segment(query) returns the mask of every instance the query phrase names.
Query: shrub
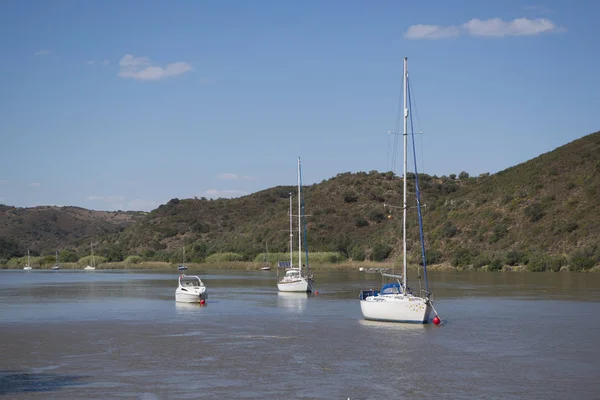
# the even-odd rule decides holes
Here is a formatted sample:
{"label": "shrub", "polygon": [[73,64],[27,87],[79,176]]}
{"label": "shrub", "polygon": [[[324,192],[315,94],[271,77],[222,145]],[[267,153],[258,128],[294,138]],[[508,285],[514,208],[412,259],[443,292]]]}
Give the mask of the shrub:
{"label": "shrub", "polygon": [[351,257],[353,261],[364,261],[365,257],[365,253],[363,248],[360,246],[356,245],[352,247],[351,252]]}
{"label": "shrub", "polygon": [[368,221],[367,221],[363,218],[358,218],[355,223],[355,226],[359,228],[368,226],[369,225]]}
{"label": "shrub", "polygon": [[125,258],[124,262],[127,264],[138,264],[142,259],[141,257],[136,255],[132,255]]}
{"label": "shrub", "polygon": [[374,261],[384,261],[388,257],[391,252],[392,249],[389,245],[381,243],[379,243],[374,246],[372,250],[371,259]]}
{"label": "shrub", "polygon": [[210,263],[231,262],[244,261],[244,256],[240,254],[231,252],[228,252],[224,253],[216,253],[206,257],[206,263]]}

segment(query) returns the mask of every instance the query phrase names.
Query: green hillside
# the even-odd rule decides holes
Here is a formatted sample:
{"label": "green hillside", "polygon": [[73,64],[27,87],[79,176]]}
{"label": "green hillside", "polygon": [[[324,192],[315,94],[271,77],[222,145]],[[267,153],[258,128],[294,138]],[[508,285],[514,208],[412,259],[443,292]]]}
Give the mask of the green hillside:
{"label": "green hillside", "polygon": [[[526,265],[531,270],[557,270],[567,263],[571,269],[588,269],[600,263],[600,131],[584,137],[529,161],[492,175],[469,177],[467,173],[439,177],[419,174],[422,199],[428,263],[446,263],[461,267],[497,269],[504,265]],[[185,246],[188,260],[202,262],[210,254],[231,252],[251,261],[268,247],[270,253],[288,252],[289,234],[289,192],[294,194],[293,213],[297,213],[296,186],[279,186],[236,199],[174,199],[145,215],[139,215],[116,227],[77,236],[70,246],[81,246],[81,238],[94,236],[98,243],[98,251],[110,260],[118,261],[128,255],[138,255],[147,260],[177,261],[181,259],[181,249]],[[390,172],[341,173],[330,179],[304,188],[309,249],[316,252],[338,252],[344,257],[356,260],[396,260],[401,252],[401,209],[383,205],[400,206],[402,201],[402,179]],[[420,253],[415,202],[409,204],[408,230],[410,258],[416,261]],[[410,175],[409,191],[414,192],[414,175]],[[38,228],[32,229],[31,234],[38,235]]]}

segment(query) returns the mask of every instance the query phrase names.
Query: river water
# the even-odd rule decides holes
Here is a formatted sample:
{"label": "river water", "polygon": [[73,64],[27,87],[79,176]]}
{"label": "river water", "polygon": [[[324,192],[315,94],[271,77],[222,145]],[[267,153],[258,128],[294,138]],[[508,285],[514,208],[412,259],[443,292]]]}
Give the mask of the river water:
{"label": "river water", "polygon": [[369,322],[362,319],[358,298],[359,288],[379,287],[379,275],[354,272],[316,272],[317,295],[277,293],[275,272],[215,271],[188,271],[200,275],[208,288],[208,300],[205,306],[177,303],[173,300],[178,273],[147,271],[60,271],[0,271],[0,398],[15,399],[343,399],[408,398],[441,399],[600,399],[600,306],[600,274],[500,272],[434,272],[429,275],[437,310],[445,323],[441,326]]}

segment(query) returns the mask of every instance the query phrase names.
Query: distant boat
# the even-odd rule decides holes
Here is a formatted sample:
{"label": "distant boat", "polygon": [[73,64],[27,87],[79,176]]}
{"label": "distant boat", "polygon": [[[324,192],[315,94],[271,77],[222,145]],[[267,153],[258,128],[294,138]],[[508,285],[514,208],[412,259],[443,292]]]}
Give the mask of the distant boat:
{"label": "distant boat", "polygon": [[[404,106],[403,110],[404,124],[403,140],[404,148],[403,195],[403,249],[403,275],[398,275],[381,272],[383,277],[391,278],[392,282],[383,285],[379,291],[371,290],[361,290],[360,295],[360,304],[362,313],[365,319],[382,321],[416,323],[428,323],[432,315],[435,311],[428,287],[423,231],[418,175],[415,167],[415,184],[416,204],[420,235],[424,282],[424,290],[421,290],[421,297],[414,295],[407,284],[407,248],[406,231],[407,209],[412,207],[407,206],[407,141],[408,133],[407,129],[409,112],[409,93],[407,60],[405,57],[403,82],[404,92]],[[434,324],[440,324],[439,316],[432,319]]]}
{"label": "distant boat", "polygon": [[183,247],[182,252],[183,253],[182,260],[182,264],[179,265],[178,270],[181,271],[187,270],[188,268],[185,264],[185,247]]}
{"label": "distant boat", "polygon": [[266,251],[264,257],[263,263],[263,267],[259,268],[263,271],[267,271],[271,270],[271,268],[268,261],[268,247],[266,243],[265,242],[265,247]]}
{"label": "distant boat", "polygon": [[198,276],[189,276],[182,274],[178,279],[178,287],[175,292],[176,302],[193,303],[201,303],[207,299],[207,289],[205,285]]}
{"label": "distant boat", "polygon": [[30,254],[28,249],[27,256],[27,263],[25,267],[24,266],[23,270],[32,270],[33,268],[31,267],[30,260]]}
{"label": "distant boat", "polygon": [[55,264],[50,268],[53,270],[59,270],[60,268],[60,264],[58,260],[58,251],[56,251],[56,260]]}
{"label": "distant boat", "polygon": [[[306,244],[306,227],[302,225],[304,214],[304,206],[302,192],[302,179],[300,158],[298,158],[298,242],[299,254],[298,267],[293,268],[292,251],[293,240],[292,219],[292,195],[290,192],[290,208],[289,212],[290,216],[290,267],[286,271],[285,275],[278,281],[278,290],[282,292],[313,292],[313,275],[309,272],[308,255],[308,250]],[[302,253],[302,242],[303,238],[305,242],[306,260],[306,267],[303,272]]]}
{"label": "distant boat", "polygon": [[84,270],[95,270],[96,268],[94,255],[93,250],[93,243],[90,244],[91,250],[91,256],[92,264],[91,266],[89,265],[84,268]]}

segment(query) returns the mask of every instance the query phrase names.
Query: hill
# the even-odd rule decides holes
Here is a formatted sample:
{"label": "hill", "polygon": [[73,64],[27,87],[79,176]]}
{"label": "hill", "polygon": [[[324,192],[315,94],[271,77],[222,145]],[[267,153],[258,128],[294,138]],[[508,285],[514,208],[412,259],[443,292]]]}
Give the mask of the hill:
{"label": "hill", "polygon": [[82,239],[98,236],[102,236],[121,231],[143,216],[145,212],[116,212],[94,211],[76,207],[66,207],[44,206],[29,208],[20,208],[0,205],[0,259],[26,254],[28,248],[32,255],[43,254],[53,254],[57,249],[85,247],[89,246],[89,240],[83,244]]}
{"label": "hill", "polygon": [[[600,132],[596,132],[528,161],[495,174],[471,177],[466,173],[439,177],[419,174],[428,259],[429,263],[450,263],[454,266],[496,269],[503,265],[526,265],[533,270],[557,269],[569,262],[574,269],[587,269],[600,262]],[[67,229],[58,219],[46,218],[20,231],[20,243],[42,243],[40,233],[48,241],[54,236],[73,239],[72,245],[77,246],[81,238],[93,235],[99,239],[98,249],[107,259],[117,261],[125,255],[140,255],[144,260],[179,261],[183,246],[190,261],[203,261],[209,254],[232,252],[249,261],[268,247],[269,252],[287,252],[289,244],[289,193],[294,193],[293,213],[297,213],[295,186],[279,186],[234,199],[174,199],[145,215],[120,215],[127,220],[117,224],[117,214],[84,230]],[[402,179],[391,172],[343,173],[317,184],[304,187],[309,248],[313,251],[336,252],[356,260],[369,259],[373,260],[396,259],[401,251],[401,219]],[[410,256],[415,262],[419,255],[417,218],[413,202],[409,207],[408,231]],[[7,222],[14,231],[17,216],[3,224],[0,218],[0,237],[5,237]],[[414,191],[414,174],[410,176],[409,190]],[[37,251],[53,247],[49,244]],[[88,210],[77,209],[80,215]]]}

